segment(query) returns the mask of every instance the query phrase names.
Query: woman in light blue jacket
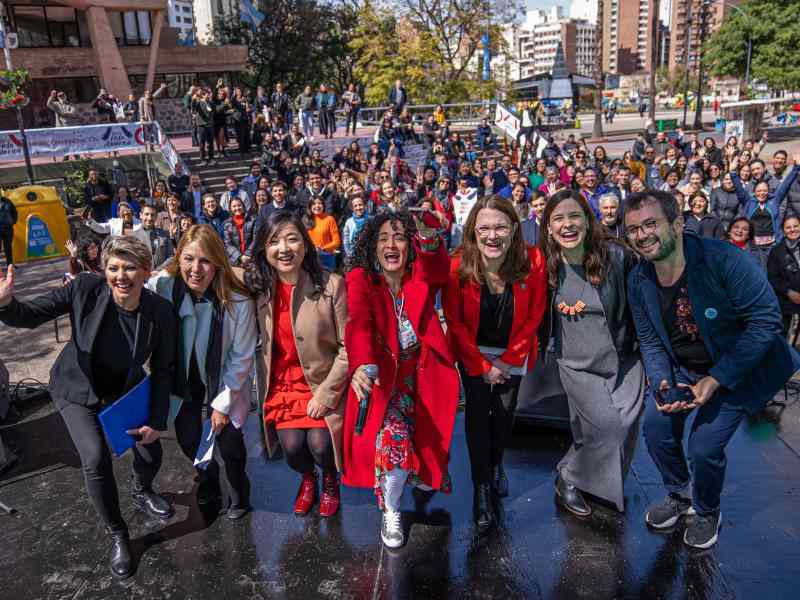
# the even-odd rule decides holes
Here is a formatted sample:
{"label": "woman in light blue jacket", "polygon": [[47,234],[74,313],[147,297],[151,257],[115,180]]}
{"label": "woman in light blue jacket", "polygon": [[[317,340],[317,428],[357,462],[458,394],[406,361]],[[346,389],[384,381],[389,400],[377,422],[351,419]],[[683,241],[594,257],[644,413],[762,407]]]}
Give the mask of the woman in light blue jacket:
{"label": "woman in light blue jacket", "polygon": [[[184,454],[196,464],[199,478],[198,503],[202,505],[221,503],[231,521],[240,518],[249,510],[249,481],[244,470],[247,458],[242,429],[250,409],[252,385],[252,371],[257,335],[254,304],[229,264],[222,241],[210,225],[193,225],[182,237],[173,262],[162,272],[150,280],[147,286],[171,302],[179,327],[178,353],[173,381],[173,414],[177,440]],[[206,464],[195,460],[202,442],[207,441],[215,436],[210,461]],[[203,418],[204,407],[209,418],[204,427]]]}

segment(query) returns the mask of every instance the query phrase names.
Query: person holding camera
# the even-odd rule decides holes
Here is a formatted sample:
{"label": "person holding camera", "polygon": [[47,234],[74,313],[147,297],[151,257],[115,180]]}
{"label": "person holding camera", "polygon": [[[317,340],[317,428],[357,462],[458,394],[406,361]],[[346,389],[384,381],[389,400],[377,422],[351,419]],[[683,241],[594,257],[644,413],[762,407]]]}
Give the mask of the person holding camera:
{"label": "person holding camera", "polygon": [[149,361],[150,379],[149,418],[136,429],[127,432],[138,440],[133,449],[133,499],[135,506],[162,521],[171,518],[173,510],[168,501],[153,491],[152,484],[162,461],[161,433],[167,430],[170,385],[176,350],[177,327],[169,302],[143,288],[152,268],[151,250],[137,238],[124,236],[112,238],[104,244],[102,252],[103,275],[82,273],[64,286],[28,301],[19,301],[14,296],[15,272],[10,266],[5,277],[0,274],[0,322],[11,327],[32,329],[63,315],[70,315],[72,334],[51,369],[50,393],[80,456],[88,496],[111,541],[109,568],[113,577],[120,579],[128,578],[134,570],[127,526],[122,516],[111,454],[98,415],[145,378],[144,364]]}
{"label": "person holding camera", "polygon": [[[800,367],[800,355],[785,341],[780,306],[765,273],[756,262],[743,257],[740,250],[728,242],[700,237],[683,231],[683,217],[674,197],[666,192],[649,190],[628,196],[624,218],[626,239],[642,259],[628,277],[628,296],[647,376],[648,391],[643,428],[648,450],[660,473],[669,496],[646,511],[645,522],[657,531],[674,527],[683,516],[692,515],[687,521],[683,541],[692,548],[707,549],[716,543],[721,523],[720,501],[727,463],[725,448],[745,416],[758,414]],[[684,449],[683,434],[690,421],[689,445]],[[693,467],[690,472],[687,462],[687,453]]]}

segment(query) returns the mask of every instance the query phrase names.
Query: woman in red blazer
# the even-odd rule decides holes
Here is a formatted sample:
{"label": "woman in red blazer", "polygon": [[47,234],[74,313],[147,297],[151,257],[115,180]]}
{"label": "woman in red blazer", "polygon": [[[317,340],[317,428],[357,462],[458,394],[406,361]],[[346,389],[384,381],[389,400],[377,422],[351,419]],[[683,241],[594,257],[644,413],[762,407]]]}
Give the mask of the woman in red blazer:
{"label": "woman in red blazer", "polygon": [[508,495],[508,482],[502,466],[503,451],[510,434],[522,374],[533,367],[536,358],[537,340],[536,332],[543,317],[546,301],[547,278],[544,258],[539,248],[527,247],[524,241],[518,216],[511,202],[498,196],[480,198],[467,217],[460,256],[453,259],[450,277],[442,298],[450,344],[457,356],[466,398],[465,425],[474,489],[474,518],[480,534],[488,531],[494,524],[492,496],[503,497]]}
{"label": "woman in red blazer", "polygon": [[[374,488],[383,516],[381,538],[388,547],[400,547],[404,542],[399,509],[405,482],[427,490],[449,491],[447,468],[459,388],[454,356],[449,347],[434,305],[435,294],[448,280],[449,260],[440,235],[433,229],[415,223],[407,212],[386,212],[371,218],[357,237],[347,277],[349,319],[345,329],[345,342],[352,380],[345,411],[343,483],[352,486]],[[366,422],[360,435],[356,430],[360,400],[369,395]],[[377,365],[378,373],[374,381],[367,376],[365,365]],[[423,218],[430,223],[438,223],[432,214],[428,213]]]}

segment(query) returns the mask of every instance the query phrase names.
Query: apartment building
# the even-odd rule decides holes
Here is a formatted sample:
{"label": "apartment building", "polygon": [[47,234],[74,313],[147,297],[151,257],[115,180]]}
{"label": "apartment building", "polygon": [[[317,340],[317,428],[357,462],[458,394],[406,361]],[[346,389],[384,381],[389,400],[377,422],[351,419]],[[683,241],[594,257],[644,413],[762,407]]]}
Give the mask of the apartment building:
{"label": "apartment building", "polygon": [[194,25],[193,4],[192,0],[168,0],[168,23],[171,28],[177,30],[179,41],[185,44],[189,44],[193,43],[195,37],[194,32]]}
{"label": "apartment building", "polygon": [[723,21],[736,5],[740,3],[739,0],[672,0],[672,6],[670,32],[669,67],[671,69],[688,64],[690,71],[696,71],[699,63],[701,40],[701,27],[704,23],[706,39],[719,29]]}
{"label": "apartment building", "polygon": [[653,29],[654,20],[659,18],[652,9],[653,0],[606,0],[604,4],[603,19],[603,51],[602,64],[604,73],[626,75],[650,71],[652,60],[652,46],[654,42]]}
{"label": "apartment building", "polygon": [[512,48],[512,53],[517,79],[525,78],[541,73],[551,72],[555,66],[566,68],[569,73],[576,73],[588,76],[592,76],[596,45],[596,26],[587,20],[566,18],[561,7],[556,6],[549,11],[534,10],[527,12],[525,22],[506,29],[506,40]]}

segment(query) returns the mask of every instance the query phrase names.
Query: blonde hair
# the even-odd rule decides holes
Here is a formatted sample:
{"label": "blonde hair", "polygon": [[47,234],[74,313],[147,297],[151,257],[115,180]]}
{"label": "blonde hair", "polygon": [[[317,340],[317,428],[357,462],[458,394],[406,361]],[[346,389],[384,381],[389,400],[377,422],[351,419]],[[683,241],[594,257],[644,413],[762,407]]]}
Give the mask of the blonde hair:
{"label": "blonde hair", "polygon": [[185,248],[192,243],[197,243],[206,257],[215,266],[216,271],[212,286],[224,309],[232,311],[233,292],[249,297],[249,292],[233,271],[225,251],[224,245],[218,234],[211,226],[203,224],[197,224],[191,226],[182,236],[178,245],[174,259],[166,266],[166,272],[173,277],[180,277],[180,261]]}
{"label": "blonde hair", "polygon": [[133,236],[128,235],[124,236],[111,236],[102,244],[101,259],[104,269],[109,259],[114,258],[130,261],[146,271],[152,271],[152,255],[149,247],[139,239]]}

